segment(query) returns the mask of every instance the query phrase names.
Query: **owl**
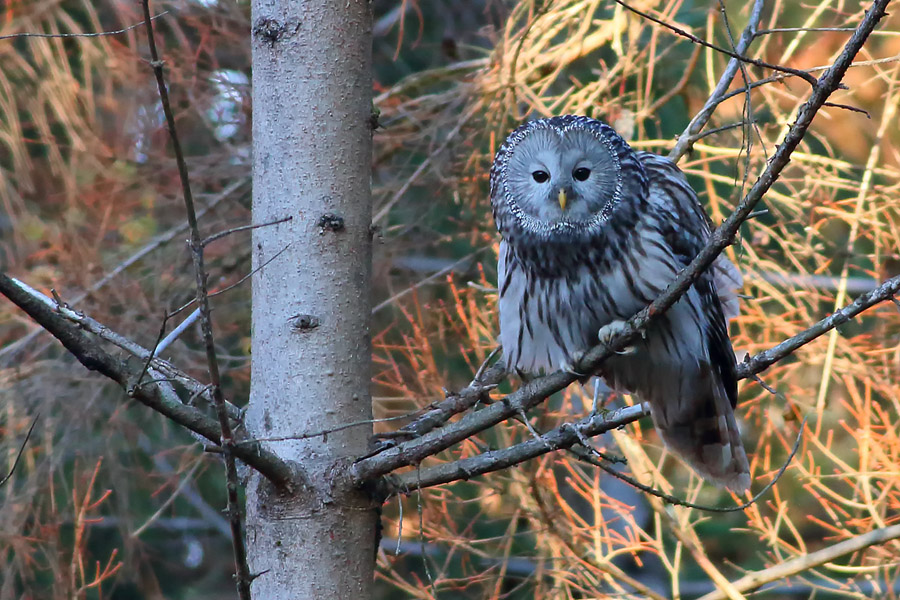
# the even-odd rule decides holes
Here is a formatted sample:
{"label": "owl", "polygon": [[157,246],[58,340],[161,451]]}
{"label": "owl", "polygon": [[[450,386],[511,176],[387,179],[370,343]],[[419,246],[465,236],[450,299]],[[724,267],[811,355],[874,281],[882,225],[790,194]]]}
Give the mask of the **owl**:
{"label": "owl", "polygon": [[[655,299],[703,247],[710,234],[710,221],[683,173],[669,159],[647,152],[635,152],[606,122],[572,115],[530,121],[512,132],[497,152],[491,171],[491,197],[494,220],[501,237],[498,270],[500,339],[508,368],[531,374],[572,367],[586,350],[616,334],[626,320]],[[649,404],[654,424],[663,442],[706,480],[740,493],[750,487],[749,466],[734,414],[737,392],[734,354],[727,332],[727,320],[738,313],[736,290],[741,284],[741,276],[733,264],[721,255],[672,308],[650,326],[632,347],[605,360],[599,373],[612,388],[629,392]]]}

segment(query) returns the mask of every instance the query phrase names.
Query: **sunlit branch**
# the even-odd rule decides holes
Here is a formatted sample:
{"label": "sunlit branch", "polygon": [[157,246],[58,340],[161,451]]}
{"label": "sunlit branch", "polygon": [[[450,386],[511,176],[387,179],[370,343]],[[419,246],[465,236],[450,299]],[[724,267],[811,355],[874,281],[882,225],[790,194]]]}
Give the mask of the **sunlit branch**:
{"label": "sunlit branch", "polygon": [[[848,554],[862,550],[877,544],[882,544],[900,537],[900,525],[893,525],[865,533],[816,551],[801,555],[796,558],[759,571],[752,572],[733,582],[732,586],[739,592],[754,590],[765,584],[782,580],[786,578],[833,561]],[[702,596],[699,600],[723,600],[727,597],[720,590]]]}
{"label": "sunlit branch", "polygon": [[[713,91],[702,108],[692,119],[684,131],[678,138],[674,148],[670,151],[668,158],[676,163],[690,148],[712,116],[715,110],[724,99],[727,91],[734,77],[741,66],[741,61],[737,58],[732,58],[728,63],[724,72]],[[755,0],[746,26],[735,48],[735,54],[745,55],[756,36],[755,32],[760,20],[764,3],[763,0]]]}
{"label": "sunlit branch", "polygon": [[760,353],[737,365],[738,377],[743,379],[761,372],[794,352],[801,347],[833,329],[847,322],[856,316],[875,305],[892,298],[900,292],[900,275],[887,280],[875,289],[858,297],[855,301],[833,313],[802,332],[782,342],[776,346]]}

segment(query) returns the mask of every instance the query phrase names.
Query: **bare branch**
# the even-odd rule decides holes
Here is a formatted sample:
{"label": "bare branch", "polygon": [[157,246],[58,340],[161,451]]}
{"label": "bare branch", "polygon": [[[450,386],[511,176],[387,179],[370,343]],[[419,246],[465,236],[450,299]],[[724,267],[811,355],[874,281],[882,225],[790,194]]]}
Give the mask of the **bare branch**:
{"label": "bare branch", "polygon": [[[150,364],[149,372],[155,381],[174,381],[185,387],[192,395],[192,400],[201,396],[211,401],[209,385],[202,383],[179,369],[170,363],[158,357],[151,357],[151,351],[81,312],[75,310],[60,301],[51,299],[19,280],[13,280],[20,289],[39,302],[47,306],[57,315],[75,324],[81,329],[95,335],[99,338],[114,345],[135,357]],[[240,420],[240,409],[226,400],[230,418]],[[157,356],[161,349],[156,352]]]}
{"label": "bare branch", "polygon": [[[119,35],[140,27],[144,25],[143,21],[118,30],[97,32],[77,33],[37,33],[27,32],[12,34],[0,35],[0,40],[24,38],[90,38]],[[171,10],[167,10],[151,17],[151,20],[155,20],[169,14]]]}
{"label": "bare branch", "polygon": [[31,424],[22,442],[11,467],[8,473],[0,479],[0,488],[7,483],[13,475],[19,463],[22,456],[39,418],[39,415],[36,415]]}
{"label": "bare branch", "polygon": [[875,289],[858,297],[855,301],[818,322],[811,327],[770,349],[760,353],[742,363],[737,365],[737,373],[739,378],[746,378],[763,371],[777,362],[790,355],[801,347],[833,329],[847,322],[869,308],[884,301],[893,299],[896,294],[900,293],[900,275],[887,280]]}
{"label": "bare branch", "polygon": [[[690,148],[703,128],[708,122],[716,108],[724,99],[727,91],[734,77],[741,66],[741,61],[737,58],[732,58],[728,63],[724,72],[713,91],[701,110],[695,115],[684,131],[679,137],[674,147],[669,153],[668,158],[674,162],[678,161]],[[735,49],[735,54],[744,55],[748,50],[750,45],[756,36],[755,32],[760,20],[764,4],[764,0],[755,0],[748,22]],[[736,93],[744,93],[743,89]]]}
{"label": "bare branch", "polygon": [[229,235],[240,232],[252,230],[261,227],[271,226],[292,220],[294,216],[290,216],[260,224],[254,224],[236,227],[214,234],[202,240],[201,245],[205,247],[211,243]]}
{"label": "bare branch", "polygon": [[617,4],[638,15],[671,31],[676,34],[693,42],[731,57],[741,62],[793,75],[802,78],[815,88],[817,82],[814,77],[803,71],[781,65],[777,65],[753,58],[745,56],[741,53],[731,51],[706,41],[684,30],[633,7],[621,0],[614,0]]}
{"label": "bare branch", "polygon": [[[752,572],[731,584],[739,592],[753,590],[765,584],[784,579],[791,576],[825,564],[850,553],[856,552],[877,544],[881,544],[895,539],[900,538],[900,525],[893,525],[868,532],[811,553],[806,554],[760,571]],[[703,596],[698,600],[723,600],[728,597],[720,591],[716,591]]]}
{"label": "bare branch", "polygon": [[476,404],[489,398],[489,393],[506,375],[506,370],[503,364],[498,362],[485,371],[468,386],[456,394],[449,394],[445,400],[437,404],[433,408],[402,428],[391,433],[391,440],[382,440],[376,445],[368,456],[373,456],[382,452],[389,448],[397,446],[397,439],[411,439],[418,438],[438,427],[444,425],[450,418],[471,408]]}
{"label": "bare branch", "polygon": [[457,480],[467,480],[475,476],[503,469],[550,452],[570,447],[580,442],[580,436],[591,437],[625,425],[649,414],[649,409],[642,405],[619,408],[608,414],[598,414],[592,415],[573,424],[565,423],[558,428],[539,436],[507,448],[490,451],[468,458],[387,477],[381,483],[377,493],[385,498],[400,492],[406,493],[418,487],[428,487]]}
{"label": "bare branch", "polygon": [[244,538],[242,515],[238,493],[239,484],[234,456],[235,444],[224,396],[221,387],[219,368],[213,336],[210,305],[207,290],[207,276],[204,264],[203,239],[200,234],[187,167],[179,139],[164,77],[163,65],[157,50],[148,0],[143,0],[142,4],[151,61],[179,173],[190,232],[190,245],[195,271],[197,295],[201,317],[201,330],[205,347],[214,404],[220,427],[220,444],[225,451],[227,511],[231,529],[238,594],[242,600],[251,600],[250,588],[252,579],[247,561],[247,554]]}
{"label": "bare branch", "polygon": [[[160,385],[146,382],[140,387],[133,386],[141,370],[141,366],[118,358],[107,352],[77,326],[55,311],[51,305],[34,296],[6,274],[0,273],[0,292],[60,341],[67,350],[88,369],[99,373],[118,383],[129,396],[191,431],[213,442],[220,441],[221,432],[217,422],[199,411],[162,392]],[[277,486],[293,486],[303,482],[302,474],[270,452],[258,445],[239,448],[235,453],[237,457],[261,473]]]}

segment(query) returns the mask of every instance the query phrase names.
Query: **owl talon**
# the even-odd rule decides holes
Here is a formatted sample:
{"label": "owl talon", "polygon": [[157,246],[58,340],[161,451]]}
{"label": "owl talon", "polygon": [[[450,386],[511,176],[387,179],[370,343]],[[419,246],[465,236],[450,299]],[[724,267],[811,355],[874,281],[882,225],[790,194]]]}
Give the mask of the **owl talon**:
{"label": "owl talon", "polygon": [[567,373],[578,376],[579,378],[588,377],[589,375],[580,372],[575,369],[575,365],[581,362],[584,356],[585,352],[574,352],[570,359],[562,363],[561,370]]}
{"label": "owl talon", "polygon": [[[624,331],[627,327],[627,322],[620,320],[615,320],[601,327],[598,333],[598,339],[602,345],[609,346],[613,339]],[[621,355],[629,355],[637,352],[636,346],[628,346],[615,353]]]}

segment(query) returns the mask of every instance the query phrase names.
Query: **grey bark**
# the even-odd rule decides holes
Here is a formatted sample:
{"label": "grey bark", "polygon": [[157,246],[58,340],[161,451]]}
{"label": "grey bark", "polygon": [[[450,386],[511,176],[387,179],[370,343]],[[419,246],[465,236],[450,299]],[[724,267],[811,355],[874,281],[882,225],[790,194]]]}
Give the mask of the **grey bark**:
{"label": "grey bark", "polygon": [[255,472],[248,483],[246,532],[251,573],[262,573],[251,584],[254,599],[370,598],[374,564],[376,511],[370,499],[338,476],[351,457],[365,454],[371,427],[358,427],[308,439],[283,439],[371,418],[369,317],[370,313],[371,200],[370,191],[371,135],[371,14],[368,0],[254,0],[252,4],[253,118],[253,221],[262,223],[293,216],[291,221],[253,231],[254,269],[283,252],[253,276],[252,385],[246,422],[251,437],[268,440],[262,444],[283,459],[296,462],[306,474],[306,486],[279,491]]}

